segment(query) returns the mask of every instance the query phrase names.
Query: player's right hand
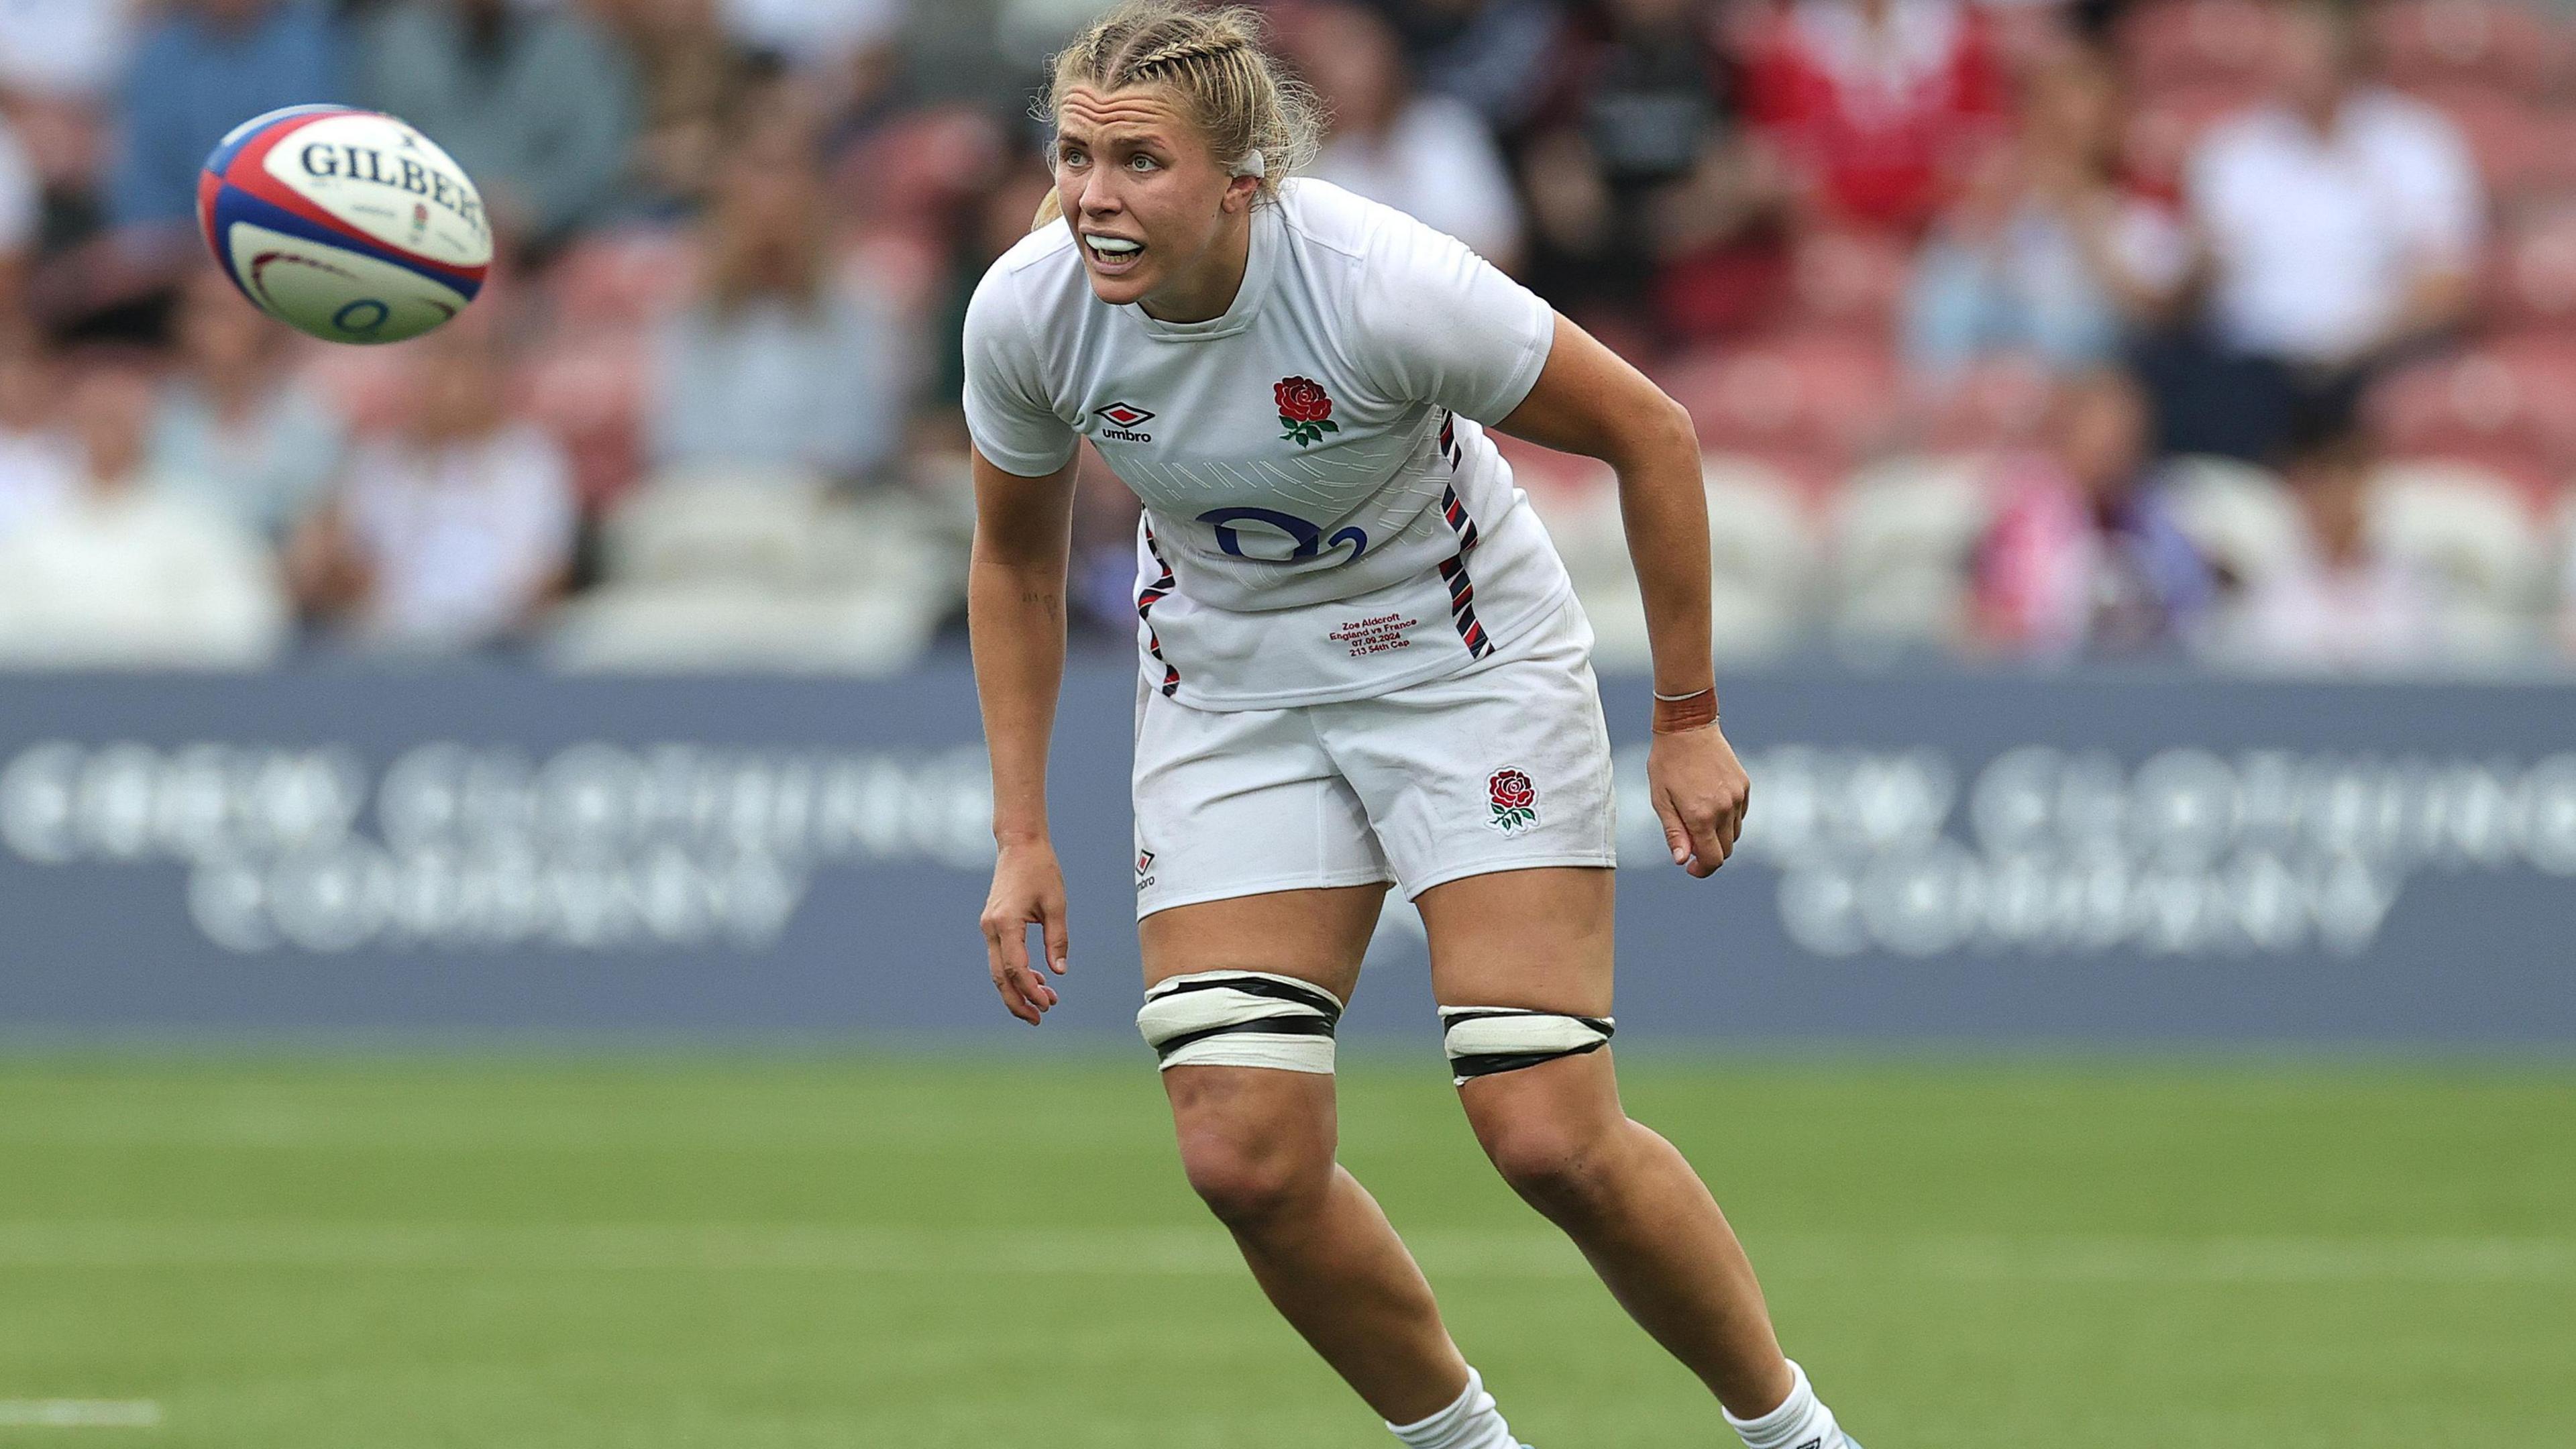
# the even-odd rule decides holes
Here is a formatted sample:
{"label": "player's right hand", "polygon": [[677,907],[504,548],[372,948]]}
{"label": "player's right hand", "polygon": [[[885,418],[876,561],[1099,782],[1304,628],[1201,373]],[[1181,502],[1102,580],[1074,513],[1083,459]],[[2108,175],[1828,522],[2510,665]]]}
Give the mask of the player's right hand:
{"label": "player's right hand", "polygon": [[1065,885],[1051,844],[1037,841],[1003,846],[997,858],[990,895],[979,921],[987,944],[990,973],[1008,1011],[1034,1026],[1059,998],[1055,990],[1029,962],[1026,931],[1031,924],[1040,927],[1047,969],[1058,976],[1066,973],[1069,936]]}

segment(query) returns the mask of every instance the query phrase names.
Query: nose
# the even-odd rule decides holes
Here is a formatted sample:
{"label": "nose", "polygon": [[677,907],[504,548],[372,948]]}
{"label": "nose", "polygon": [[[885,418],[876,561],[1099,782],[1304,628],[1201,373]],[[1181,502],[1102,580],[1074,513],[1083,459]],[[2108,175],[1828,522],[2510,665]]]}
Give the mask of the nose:
{"label": "nose", "polygon": [[1116,172],[1095,167],[1081,181],[1075,192],[1077,209],[1083,214],[1096,217],[1112,215],[1123,210],[1123,200],[1112,178]]}

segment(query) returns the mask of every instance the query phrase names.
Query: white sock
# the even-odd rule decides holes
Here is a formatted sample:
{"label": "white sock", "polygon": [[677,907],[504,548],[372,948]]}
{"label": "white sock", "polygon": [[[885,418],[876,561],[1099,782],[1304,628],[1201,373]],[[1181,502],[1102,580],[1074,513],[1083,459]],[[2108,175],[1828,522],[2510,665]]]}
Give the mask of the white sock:
{"label": "white sock", "polygon": [[1520,1449],[1473,1366],[1463,1393],[1451,1405],[1413,1424],[1400,1425],[1390,1422],[1386,1426],[1410,1449]]}
{"label": "white sock", "polygon": [[1774,1410],[1753,1420],[1742,1420],[1726,1413],[1727,1422],[1741,1436],[1748,1449],[1844,1449],[1848,1443],[1830,1410],[1816,1397],[1805,1373],[1795,1361],[1788,1362],[1794,1381],[1788,1398]]}

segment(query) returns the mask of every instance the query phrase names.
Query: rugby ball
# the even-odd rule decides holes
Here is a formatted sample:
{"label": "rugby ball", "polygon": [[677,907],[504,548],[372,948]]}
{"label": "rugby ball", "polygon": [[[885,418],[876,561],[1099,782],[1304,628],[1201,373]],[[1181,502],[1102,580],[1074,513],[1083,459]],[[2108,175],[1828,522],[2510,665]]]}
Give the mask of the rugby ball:
{"label": "rugby ball", "polygon": [[366,344],[402,341],[429,332],[463,311],[482,287],[492,256],[491,230],[475,185],[446,153],[415,129],[393,116],[335,105],[303,105],[274,110],[237,126],[214,148],[199,176],[197,206],[199,225],[217,263],[245,296],[270,315],[326,341]]}

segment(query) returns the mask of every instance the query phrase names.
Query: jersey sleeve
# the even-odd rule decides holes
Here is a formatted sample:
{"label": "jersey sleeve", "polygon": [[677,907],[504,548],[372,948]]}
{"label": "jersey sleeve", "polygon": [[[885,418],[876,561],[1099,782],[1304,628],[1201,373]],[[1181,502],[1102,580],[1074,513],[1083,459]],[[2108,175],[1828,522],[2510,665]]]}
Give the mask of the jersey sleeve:
{"label": "jersey sleeve", "polygon": [[997,267],[980,282],[967,308],[963,338],[964,376],[963,406],[970,435],[977,450],[991,463],[1016,476],[1039,477],[1054,473],[1073,457],[1079,435],[1048,403],[1035,342],[1008,273]]}
{"label": "jersey sleeve", "polygon": [[1548,304],[1453,238],[1400,213],[1389,212],[1367,250],[1356,310],[1359,364],[1390,397],[1433,403],[1479,423],[1495,423],[1520,405],[1538,378],[1554,337],[1554,313]]}

